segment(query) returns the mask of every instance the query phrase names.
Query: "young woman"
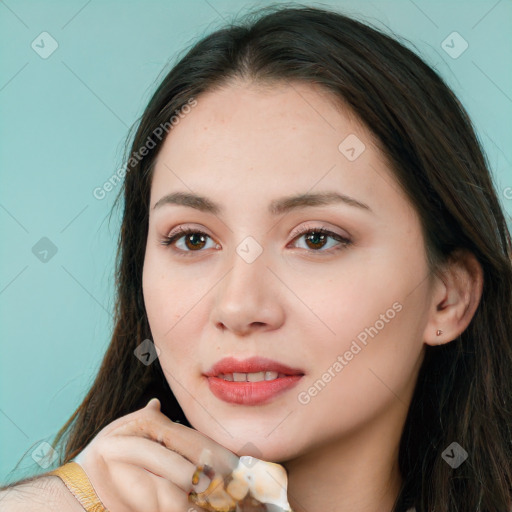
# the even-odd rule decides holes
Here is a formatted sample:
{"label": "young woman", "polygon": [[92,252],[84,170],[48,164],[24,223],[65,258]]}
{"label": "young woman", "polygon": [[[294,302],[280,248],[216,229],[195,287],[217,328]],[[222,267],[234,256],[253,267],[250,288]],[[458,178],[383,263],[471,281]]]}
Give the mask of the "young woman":
{"label": "young woman", "polygon": [[[288,498],[293,511],[467,511],[504,512],[512,510],[512,291],[511,240],[483,152],[464,108],[439,76],[410,50],[377,30],[332,11],[304,7],[273,7],[242,23],[219,30],[199,41],[163,79],[141,118],[126,161],[123,217],[118,250],[116,323],[111,342],[94,383],[82,404],[60,431],[54,444],[65,442],[62,464],[78,461],[103,506],[112,511],[189,511],[188,490],[202,450],[209,447],[218,462],[246,455],[283,464],[289,476]],[[54,475],[21,481],[8,498],[26,506],[45,489],[71,511],[78,503]]]}

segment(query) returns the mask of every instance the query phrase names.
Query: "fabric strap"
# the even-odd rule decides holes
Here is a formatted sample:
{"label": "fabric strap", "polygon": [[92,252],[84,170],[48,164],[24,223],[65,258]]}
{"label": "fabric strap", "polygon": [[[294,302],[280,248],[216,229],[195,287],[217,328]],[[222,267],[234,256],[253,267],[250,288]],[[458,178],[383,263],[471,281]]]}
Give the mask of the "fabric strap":
{"label": "fabric strap", "polygon": [[60,477],[66,486],[87,512],[108,512],[97,495],[87,475],[81,466],[75,462],[69,462],[47,474]]}

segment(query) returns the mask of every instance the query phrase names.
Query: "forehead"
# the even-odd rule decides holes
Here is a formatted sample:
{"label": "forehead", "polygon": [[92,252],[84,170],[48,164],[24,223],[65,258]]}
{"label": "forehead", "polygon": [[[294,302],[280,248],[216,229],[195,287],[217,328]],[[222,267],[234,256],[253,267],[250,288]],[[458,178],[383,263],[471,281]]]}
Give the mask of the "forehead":
{"label": "forehead", "polygon": [[[197,105],[191,109],[169,133],[158,155],[154,168],[151,203],[152,207],[163,192],[168,193],[174,188],[230,194],[230,199],[249,190],[252,194],[279,195],[292,191],[303,193],[314,188],[328,188],[333,185],[343,192],[356,188],[364,194],[375,185],[375,167],[385,167],[385,162],[370,131],[330,92],[315,84],[303,83],[280,83],[264,85],[244,82],[234,82],[216,90],[204,93],[197,97]],[[345,140],[359,141],[365,149],[359,158],[351,161],[339,150]]]}
{"label": "forehead", "polygon": [[214,90],[206,92],[197,97],[197,105],[186,115],[182,115],[179,125],[173,129],[163,146],[177,146],[182,140],[192,135],[195,144],[210,145],[215,138],[218,143],[228,136],[232,140],[249,138],[257,135],[259,139],[266,138],[274,141],[279,136],[282,146],[302,135],[313,132],[341,136],[348,130],[356,130],[366,138],[374,142],[372,134],[343,101],[325,88],[317,84],[301,82],[277,82],[266,84],[252,82],[234,81]]}

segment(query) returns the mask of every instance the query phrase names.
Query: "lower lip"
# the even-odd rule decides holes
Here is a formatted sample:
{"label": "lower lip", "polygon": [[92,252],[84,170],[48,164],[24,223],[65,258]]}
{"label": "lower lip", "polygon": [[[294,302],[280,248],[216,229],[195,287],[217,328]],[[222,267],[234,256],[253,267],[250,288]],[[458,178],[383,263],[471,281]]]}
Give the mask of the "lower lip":
{"label": "lower lip", "polygon": [[275,379],[271,381],[249,382],[241,382],[229,381],[216,377],[207,377],[208,382],[211,392],[218,398],[226,402],[243,405],[260,405],[268,402],[278,395],[294,387],[302,377],[302,375],[294,375]]}

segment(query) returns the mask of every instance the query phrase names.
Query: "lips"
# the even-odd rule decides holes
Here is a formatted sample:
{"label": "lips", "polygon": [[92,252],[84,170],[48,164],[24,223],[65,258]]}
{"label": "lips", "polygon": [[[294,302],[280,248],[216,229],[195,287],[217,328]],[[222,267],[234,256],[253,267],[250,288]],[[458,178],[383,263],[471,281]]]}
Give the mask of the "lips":
{"label": "lips", "polygon": [[[242,405],[259,405],[269,402],[278,395],[295,386],[305,373],[301,370],[293,368],[273,360],[259,357],[254,357],[241,361],[230,357],[220,360],[210,370],[204,374],[207,379],[210,390],[216,397],[226,402]],[[266,379],[261,380],[262,373]],[[253,382],[251,376],[258,380]]]}
{"label": "lips", "polygon": [[209,371],[204,374],[208,377],[216,377],[222,374],[246,373],[271,372],[276,372],[287,376],[298,375],[305,375],[302,370],[293,368],[273,360],[261,357],[253,357],[243,360],[238,360],[232,357],[227,357],[217,362]]}

